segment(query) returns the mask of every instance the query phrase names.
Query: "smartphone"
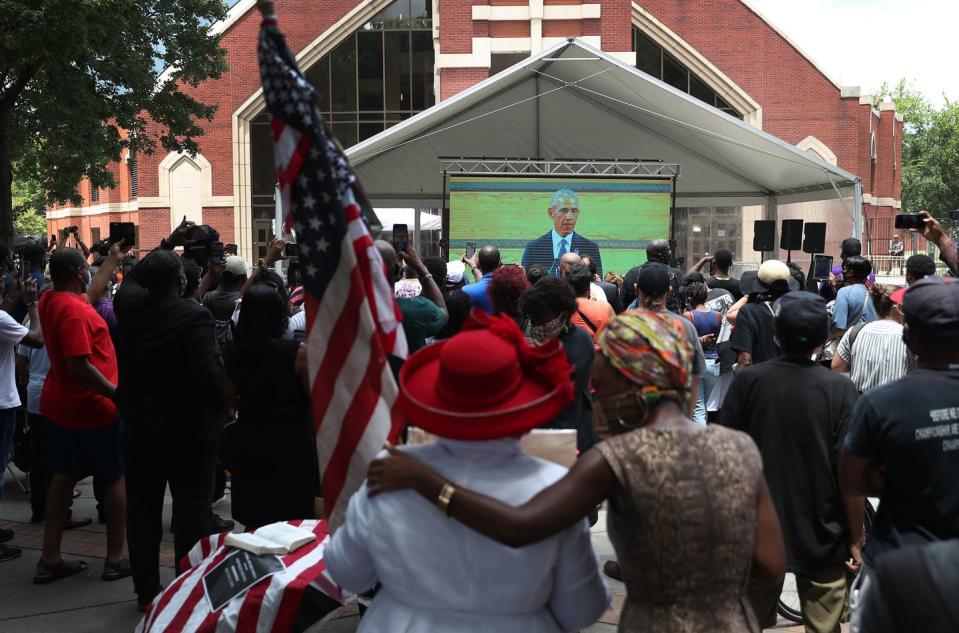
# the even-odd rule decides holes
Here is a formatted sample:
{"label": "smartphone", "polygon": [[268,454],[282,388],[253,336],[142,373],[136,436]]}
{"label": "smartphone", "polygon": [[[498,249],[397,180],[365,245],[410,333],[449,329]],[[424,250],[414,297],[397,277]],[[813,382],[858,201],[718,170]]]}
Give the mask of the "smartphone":
{"label": "smartphone", "polygon": [[238,245],[234,243],[228,243],[224,245],[224,250],[227,255],[235,256],[238,255]]}
{"label": "smartphone", "polygon": [[913,229],[922,230],[925,226],[924,218],[918,214],[897,214],[895,217],[894,227],[898,229]]}
{"label": "smartphone", "polygon": [[109,227],[110,231],[109,242],[110,246],[123,240],[123,248],[127,250],[135,246],[136,238],[136,230],[133,222],[110,222]]}
{"label": "smartphone", "polygon": [[475,255],[476,249],[476,241],[468,241],[466,244],[466,250],[465,255],[466,259],[471,259]]}
{"label": "smartphone", "polygon": [[394,250],[398,253],[407,251],[408,245],[408,224],[393,224],[392,229],[392,243]]}
{"label": "smartphone", "polygon": [[290,257],[297,257],[297,244],[294,242],[286,242],[284,249],[284,255],[289,258]]}
{"label": "smartphone", "polygon": [[221,242],[212,242],[210,248],[210,259],[215,263],[219,264],[225,262],[225,253],[224,244]]}
{"label": "smartphone", "polygon": [[813,271],[812,278],[817,281],[826,281],[829,279],[833,266],[834,257],[829,255],[816,254],[813,258]]}

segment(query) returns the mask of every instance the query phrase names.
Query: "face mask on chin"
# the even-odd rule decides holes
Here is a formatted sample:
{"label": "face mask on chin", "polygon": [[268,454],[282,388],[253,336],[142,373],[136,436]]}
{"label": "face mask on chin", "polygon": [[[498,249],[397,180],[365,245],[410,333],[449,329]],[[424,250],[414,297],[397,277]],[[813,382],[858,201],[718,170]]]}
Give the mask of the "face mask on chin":
{"label": "face mask on chin", "polygon": [[541,345],[554,338],[558,337],[560,333],[564,330],[566,322],[563,314],[553,319],[539,325],[530,326],[530,337],[536,344]]}

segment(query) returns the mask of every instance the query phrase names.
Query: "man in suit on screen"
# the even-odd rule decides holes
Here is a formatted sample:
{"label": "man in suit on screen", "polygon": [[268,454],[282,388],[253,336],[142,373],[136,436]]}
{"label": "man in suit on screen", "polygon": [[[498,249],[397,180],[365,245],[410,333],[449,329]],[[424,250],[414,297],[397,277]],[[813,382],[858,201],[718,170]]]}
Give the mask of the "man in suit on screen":
{"label": "man in suit on screen", "polygon": [[541,237],[527,243],[522,259],[523,268],[538,264],[546,268],[550,275],[559,275],[559,260],[565,254],[570,252],[589,257],[595,262],[597,273],[601,276],[603,272],[599,247],[596,243],[576,233],[575,228],[580,212],[578,197],[576,193],[569,189],[560,189],[553,194],[547,213],[553,224],[553,228]]}

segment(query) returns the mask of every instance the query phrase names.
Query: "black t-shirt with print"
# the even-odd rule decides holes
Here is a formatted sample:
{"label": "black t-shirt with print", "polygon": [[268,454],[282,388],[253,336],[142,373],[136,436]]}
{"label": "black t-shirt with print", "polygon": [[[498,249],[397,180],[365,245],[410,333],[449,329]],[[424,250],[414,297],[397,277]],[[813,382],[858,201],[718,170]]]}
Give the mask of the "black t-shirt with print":
{"label": "black t-shirt with print", "polygon": [[844,446],[849,452],[861,458],[874,458],[885,470],[885,479],[877,516],[864,552],[867,562],[873,563],[882,552],[908,545],[959,537],[959,370],[941,371],[918,369],[899,380],[868,391],[859,398]]}
{"label": "black t-shirt with print", "polygon": [[743,296],[740,287],[740,283],[738,279],[730,278],[725,278],[721,279],[713,276],[706,280],[707,287],[711,289],[723,289],[729,291],[737,301]]}
{"label": "black t-shirt with print", "polygon": [[766,302],[760,303],[749,303],[741,308],[737,317],[735,327],[730,338],[730,347],[737,352],[747,352],[752,354],[752,360],[754,364],[777,358],[779,354],[779,350],[774,338],[775,332],[774,319],[771,308]]}

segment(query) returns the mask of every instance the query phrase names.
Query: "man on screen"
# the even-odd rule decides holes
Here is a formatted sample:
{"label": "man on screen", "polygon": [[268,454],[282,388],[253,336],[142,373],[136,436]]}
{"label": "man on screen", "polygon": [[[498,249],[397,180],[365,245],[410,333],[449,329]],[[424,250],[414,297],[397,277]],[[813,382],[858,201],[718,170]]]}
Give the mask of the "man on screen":
{"label": "man on screen", "polygon": [[527,243],[522,259],[522,264],[525,269],[533,265],[541,265],[552,275],[559,275],[559,261],[563,255],[570,252],[589,257],[595,262],[597,273],[601,276],[603,272],[599,248],[596,243],[574,232],[580,212],[578,197],[576,193],[569,189],[560,189],[553,194],[547,213],[553,223],[553,228],[541,237]]}

